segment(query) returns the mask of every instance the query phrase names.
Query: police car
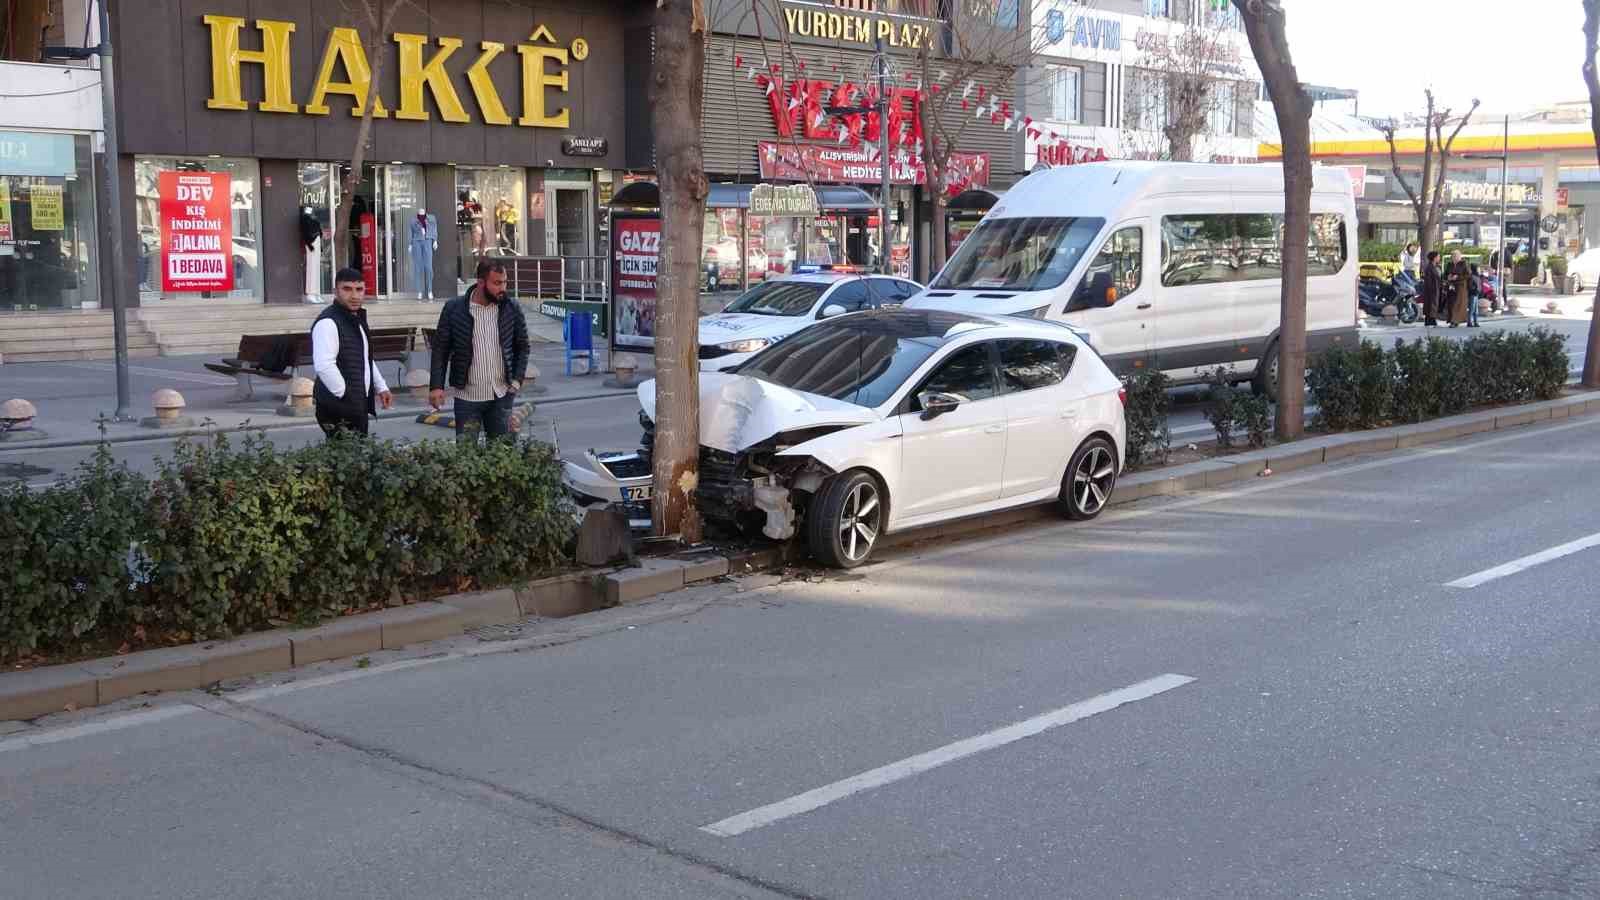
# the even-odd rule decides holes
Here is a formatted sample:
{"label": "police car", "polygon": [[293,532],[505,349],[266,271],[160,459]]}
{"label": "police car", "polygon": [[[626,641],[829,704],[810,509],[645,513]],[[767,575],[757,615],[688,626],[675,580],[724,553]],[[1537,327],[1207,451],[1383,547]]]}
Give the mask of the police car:
{"label": "police car", "polygon": [[699,357],[702,371],[720,371],[735,367],[770,346],[820,320],[862,310],[898,306],[924,289],[912,280],[890,276],[866,274],[857,269],[841,266],[797,266],[796,274],[768,279],[740,296],[719,313],[702,317],[699,323]]}

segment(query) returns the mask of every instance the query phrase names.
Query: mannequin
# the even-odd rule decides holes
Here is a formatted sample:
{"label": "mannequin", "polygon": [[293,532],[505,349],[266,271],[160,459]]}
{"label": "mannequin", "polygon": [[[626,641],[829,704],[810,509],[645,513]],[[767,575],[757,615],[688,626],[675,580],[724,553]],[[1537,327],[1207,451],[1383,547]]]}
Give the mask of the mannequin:
{"label": "mannequin", "polygon": [[413,288],[418,297],[424,299],[433,299],[432,287],[433,277],[433,255],[438,247],[438,227],[436,217],[427,213],[424,208],[418,208],[416,216],[408,223],[409,245],[414,283]]}
{"label": "mannequin", "polygon": [[304,301],[308,303],[320,303],[321,246],[320,242],[322,227],[310,206],[302,207],[299,219],[301,246],[304,254],[305,276]]}

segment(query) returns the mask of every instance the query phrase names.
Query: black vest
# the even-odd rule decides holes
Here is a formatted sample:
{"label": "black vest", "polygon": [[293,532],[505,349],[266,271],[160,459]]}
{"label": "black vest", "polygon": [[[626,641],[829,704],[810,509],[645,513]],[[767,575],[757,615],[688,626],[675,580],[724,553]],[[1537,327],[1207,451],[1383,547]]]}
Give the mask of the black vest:
{"label": "black vest", "polygon": [[332,320],[338,330],[339,343],[336,364],[346,386],[344,398],[336,397],[317,377],[314,388],[313,397],[316,404],[351,415],[375,413],[374,398],[370,391],[365,391],[370,360],[365,350],[370,341],[365,310],[352,313],[337,303],[326,307],[313,324],[313,329],[323,320]]}

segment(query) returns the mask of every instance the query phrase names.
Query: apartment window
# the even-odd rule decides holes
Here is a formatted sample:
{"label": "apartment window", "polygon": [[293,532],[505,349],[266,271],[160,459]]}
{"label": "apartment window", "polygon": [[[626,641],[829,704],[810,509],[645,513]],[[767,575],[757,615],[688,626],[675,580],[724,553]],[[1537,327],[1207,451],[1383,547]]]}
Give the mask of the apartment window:
{"label": "apartment window", "polygon": [[1146,0],[1146,11],[1148,15],[1159,17],[1171,17],[1171,9],[1181,0]]}
{"label": "apartment window", "polygon": [[1125,124],[1137,131],[1159,131],[1167,124],[1168,114],[1166,79],[1161,73],[1142,69],[1130,69],[1126,82],[1126,95],[1124,109]]}
{"label": "apartment window", "polygon": [[1237,85],[1232,82],[1216,82],[1211,87],[1211,108],[1209,114],[1209,131],[1212,135],[1225,136],[1233,134],[1235,129],[1235,116],[1237,112]]}
{"label": "apartment window", "polygon": [[1049,84],[1051,119],[1062,122],[1077,123],[1081,120],[1081,102],[1082,70],[1077,67],[1067,66],[1048,66],[1047,77]]}

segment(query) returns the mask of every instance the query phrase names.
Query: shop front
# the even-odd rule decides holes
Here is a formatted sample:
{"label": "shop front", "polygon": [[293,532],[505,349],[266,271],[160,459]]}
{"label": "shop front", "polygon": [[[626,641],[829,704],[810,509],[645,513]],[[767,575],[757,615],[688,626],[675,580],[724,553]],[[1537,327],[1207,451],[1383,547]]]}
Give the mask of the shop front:
{"label": "shop front", "polygon": [[[357,15],[343,5],[257,0],[245,18],[236,3],[217,0],[211,4],[163,4],[142,15],[114,17],[120,46],[184,46],[181,57],[128,53],[118,61],[125,192],[122,225],[131,236],[127,276],[141,303],[227,299],[249,302],[325,302],[332,294],[334,273],[345,266],[360,270],[371,295],[395,300],[455,296],[471,282],[479,258],[514,256],[593,256],[599,243],[596,191],[624,162],[623,34],[636,3],[551,4],[537,8],[484,1],[396,12],[381,80],[372,79],[371,43],[355,30]],[[358,173],[351,166],[368,103],[372,118]]]}
{"label": "shop front", "polygon": [[0,130],[0,311],[36,311],[98,306],[98,260],[90,136],[82,134]]}

